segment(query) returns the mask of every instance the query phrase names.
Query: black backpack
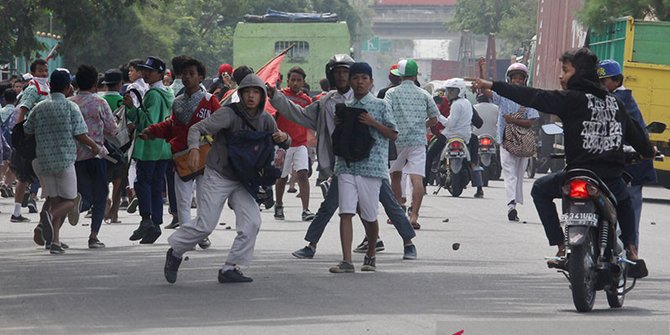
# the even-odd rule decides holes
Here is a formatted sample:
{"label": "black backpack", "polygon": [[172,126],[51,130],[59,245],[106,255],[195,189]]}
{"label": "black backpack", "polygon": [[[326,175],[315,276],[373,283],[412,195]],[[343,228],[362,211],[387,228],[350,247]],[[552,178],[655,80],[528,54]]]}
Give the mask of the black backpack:
{"label": "black backpack", "polygon": [[349,167],[350,162],[355,162],[363,160],[369,157],[370,152],[375,142],[371,134],[368,126],[358,121],[358,116],[362,113],[368,113],[365,109],[349,107],[342,103],[336,105],[335,117],[341,121],[336,126],[332,135],[333,151],[335,155],[344,159]]}

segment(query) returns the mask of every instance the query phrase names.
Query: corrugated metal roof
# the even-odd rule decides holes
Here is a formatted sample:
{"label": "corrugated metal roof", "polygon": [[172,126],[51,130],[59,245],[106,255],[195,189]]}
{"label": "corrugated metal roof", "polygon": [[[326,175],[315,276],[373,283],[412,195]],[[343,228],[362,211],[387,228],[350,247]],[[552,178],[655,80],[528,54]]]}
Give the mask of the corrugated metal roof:
{"label": "corrugated metal roof", "polygon": [[585,31],[577,22],[575,18],[575,14],[582,6],[582,0],[538,0],[537,33],[537,42],[533,72],[534,72],[533,86],[546,89],[560,89],[559,76],[561,72],[561,65],[558,60],[564,51],[569,49],[582,46],[585,35]]}
{"label": "corrugated metal roof", "polygon": [[458,0],[375,0],[375,5],[384,6],[384,5],[389,6],[415,6],[419,5],[432,6],[453,6],[457,4]]}

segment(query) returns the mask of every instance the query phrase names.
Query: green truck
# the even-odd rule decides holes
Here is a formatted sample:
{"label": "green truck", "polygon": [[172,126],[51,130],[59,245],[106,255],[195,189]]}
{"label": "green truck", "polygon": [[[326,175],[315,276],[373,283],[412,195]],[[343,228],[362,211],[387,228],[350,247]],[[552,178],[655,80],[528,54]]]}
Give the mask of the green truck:
{"label": "green truck", "polygon": [[[635,20],[631,17],[624,17],[602,29],[590,31],[589,47],[598,55],[599,59],[613,59],[619,62],[622,66],[625,87],[631,89],[641,111],[643,118],[647,124],[655,121],[665,123],[669,128],[660,134],[650,134],[651,141],[666,156],[670,156],[670,56],[670,22]],[[658,176],[659,184],[670,189],[670,158],[663,161],[655,161],[654,166]]]}
{"label": "green truck", "polygon": [[292,66],[301,66],[307,75],[306,81],[310,86],[312,91],[320,91],[319,82],[325,75],[324,71],[325,65],[334,54],[349,54],[351,46],[349,31],[346,22],[241,22],[237,24],[234,35],[233,61],[235,66],[246,65],[258,69],[274,56],[291,45],[296,45],[288,53],[281,66],[281,73],[285,75]]}

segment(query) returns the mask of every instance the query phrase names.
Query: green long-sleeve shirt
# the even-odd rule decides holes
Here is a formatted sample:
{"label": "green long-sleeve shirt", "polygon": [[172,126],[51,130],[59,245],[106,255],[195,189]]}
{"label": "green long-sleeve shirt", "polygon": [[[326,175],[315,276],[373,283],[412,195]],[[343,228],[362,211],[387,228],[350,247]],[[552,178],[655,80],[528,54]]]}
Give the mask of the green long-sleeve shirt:
{"label": "green long-sleeve shirt", "polygon": [[[130,109],[127,113],[128,120],[136,125],[136,135],[139,135],[143,130],[149,126],[163,121],[170,117],[174,96],[170,89],[152,87],[144,96],[142,101],[143,107]],[[164,139],[144,140],[138,137],[136,137],[132,158],[141,161],[151,161],[171,159],[172,156],[170,146]]]}

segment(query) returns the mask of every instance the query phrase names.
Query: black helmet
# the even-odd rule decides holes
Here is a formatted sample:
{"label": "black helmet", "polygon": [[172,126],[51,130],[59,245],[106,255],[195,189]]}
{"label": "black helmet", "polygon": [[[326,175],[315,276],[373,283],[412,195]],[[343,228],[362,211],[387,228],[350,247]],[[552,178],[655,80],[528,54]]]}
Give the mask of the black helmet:
{"label": "black helmet", "polygon": [[330,84],[331,89],[335,88],[335,84],[334,79],[332,72],[335,68],[340,67],[344,67],[348,69],[355,61],[352,57],[346,54],[336,54],[330,59],[326,65],[325,70],[326,77]]}

